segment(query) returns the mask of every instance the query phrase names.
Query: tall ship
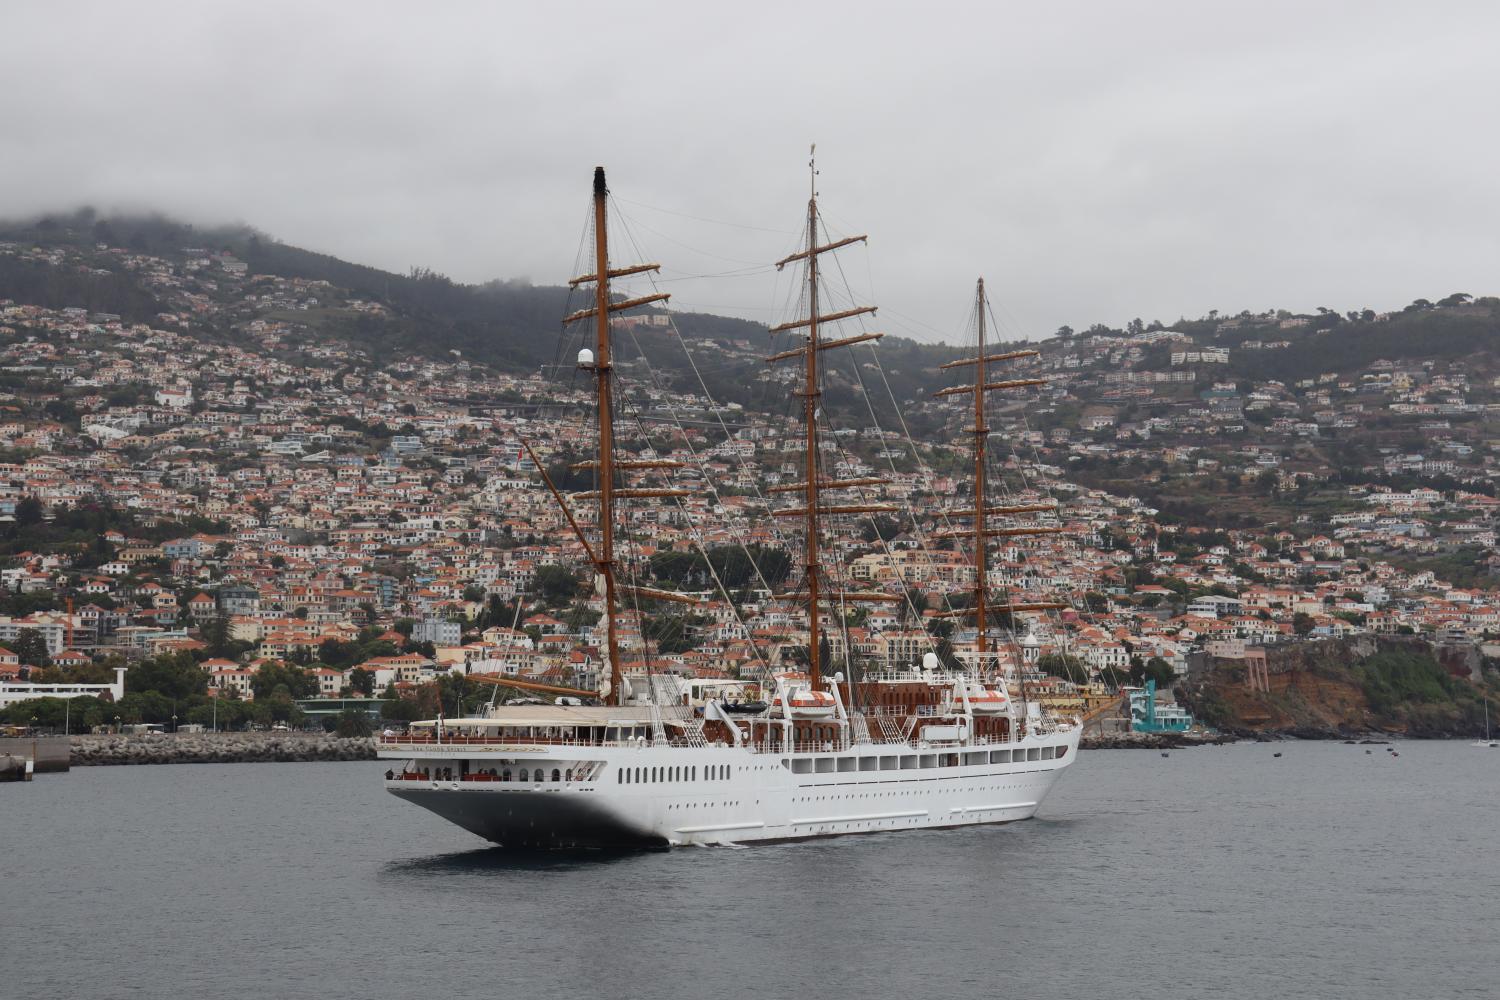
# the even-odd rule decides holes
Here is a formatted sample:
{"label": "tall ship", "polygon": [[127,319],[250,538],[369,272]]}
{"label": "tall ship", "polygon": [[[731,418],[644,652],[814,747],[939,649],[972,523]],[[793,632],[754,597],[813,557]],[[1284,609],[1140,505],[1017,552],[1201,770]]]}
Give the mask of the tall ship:
{"label": "tall ship", "polygon": [[670,480],[679,461],[632,457],[616,447],[617,395],[613,315],[667,300],[667,292],[627,298],[611,293],[611,280],[656,271],[658,264],[611,265],[608,236],[608,190],[602,166],[592,179],[592,270],[571,282],[592,292],[591,304],[566,319],[592,327],[592,346],[578,352],[578,370],[592,383],[598,446],[580,467],[593,474],[595,489],[566,496],[524,439],[524,443],[592,569],[595,599],[602,605],[599,689],[587,691],[507,677],[471,677],[554,697],[555,703],[495,704],[461,717],[424,720],[378,739],[387,790],[499,845],[518,848],[600,848],[730,844],[1010,822],[1030,818],[1078,751],[1080,723],[1053,717],[1027,695],[1018,657],[1003,648],[1026,617],[1064,608],[1065,603],[993,593],[986,559],[995,539],[1061,533],[1051,502],[994,503],[987,483],[988,394],[1042,384],[1042,379],[993,377],[1000,367],[1036,351],[987,352],[985,283],[976,290],[977,354],[944,366],[964,373],[964,380],[937,395],[972,398],[973,497],[941,514],[972,560],[972,592],[943,615],[972,624],[972,640],[860,664],[846,640],[837,660],[834,641],[856,608],[898,604],[912,597],[859,586],[835,564],[825,533],[830,519],[900,514],[900,507],[878,502],[882,478],[841,474],[828,457],[822,402],[826,353],[879,339],[879,332],[838,333],[839,323],[876,312],[872,305],[822,310],[822,274],[835,252],[866,237],[832,238],[822,228],[814,168],[801,247],[775,265],[799,273],[796,318],[772,328],[794,345],[766,360],[796,363],[798,479],[766,490],[795,504],[766,511],[778,524],[795,524],[801,560],[794,584],[769,598],[786,606],[806,644],[758,670],[755,682],[696,680],[647,661],[626,672],[620,618],[630,608],[699,598],[633,582],[621,554],[620,504],[636,501],[665,504],[689,492],[674,485],[641,485],[646,479]]}

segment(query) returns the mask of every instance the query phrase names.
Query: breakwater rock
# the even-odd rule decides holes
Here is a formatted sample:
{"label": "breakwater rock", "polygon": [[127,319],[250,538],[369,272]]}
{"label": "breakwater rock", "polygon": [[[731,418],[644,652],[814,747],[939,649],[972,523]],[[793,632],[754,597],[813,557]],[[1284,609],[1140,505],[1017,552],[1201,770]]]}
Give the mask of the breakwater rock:
{"label": "breakwater rock", "polygon": [[283,733],[199,734],[137,735],[110,734],[71,737],[71,762],[73,766],[196,763],[246,763],[375,760],[374,740],[370,738],[344,738],[321,734]]}
{"label": "breakwater rock", "polygon": [[1235,736],[1222,734],[1210,735],[1192,735],[1168,732],[1158,733],[1144,733],[1131,732],[1108,735],[1085,737],[1080,741],[1080,750],[1114,749],[1175,749],[1235,742]]}

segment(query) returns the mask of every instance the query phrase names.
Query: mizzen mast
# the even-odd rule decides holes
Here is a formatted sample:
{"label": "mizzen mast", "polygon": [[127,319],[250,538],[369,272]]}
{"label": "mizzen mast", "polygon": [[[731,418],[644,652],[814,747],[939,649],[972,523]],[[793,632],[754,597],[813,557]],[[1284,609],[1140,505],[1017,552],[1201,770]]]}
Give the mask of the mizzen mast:
{"label": "mizzen mast", "polygon": [[[944,370],[973,366],[973,383],[937,391],[938,397],[973,393],[973,424],[968,430],[973,434],[974,492],[972,509],[959,515],[973,518],[971,529],[939,533],[939,537],[971,537],[975,578],[972,607],[942,615],[951,618],[975,616],[977,632],[976,650],[982,658],[989,650],[988,615],[991,608],[988,591],[988,538],[1062,533],[1062,528],[1050,526],[989,527],[988,517],[1055,511],[1054,503],[1034,503],[990,507],[987,498],[987,447],[990,428],[987,422],[984,402],[987,392],[1048,384],[1046,378],[1025,378],[988,382],[988,365],[1038,356],[1040,351],[1027,349],[988,355],[986,341],[988,308],[984,278],[977,279],[975,302],[977,335],[977,356],[949,362],[939,367]],[[1063,603],[1049,601],[1018,603],[1012,601],[996,608],[1005,612],[1051,610],[1066,607]]]}

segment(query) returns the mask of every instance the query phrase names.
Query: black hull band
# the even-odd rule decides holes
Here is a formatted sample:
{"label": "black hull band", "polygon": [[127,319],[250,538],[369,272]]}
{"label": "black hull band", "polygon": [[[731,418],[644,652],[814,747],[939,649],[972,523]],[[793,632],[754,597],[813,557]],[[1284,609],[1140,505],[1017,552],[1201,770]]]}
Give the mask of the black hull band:
{"label": "black hull band", "polygon": [[664,838],[625,823],[579,794],[515,790],[472,792],[424,788],[392,788],[392,793],[502,847],[533,849],[659,849],[669,846]]}

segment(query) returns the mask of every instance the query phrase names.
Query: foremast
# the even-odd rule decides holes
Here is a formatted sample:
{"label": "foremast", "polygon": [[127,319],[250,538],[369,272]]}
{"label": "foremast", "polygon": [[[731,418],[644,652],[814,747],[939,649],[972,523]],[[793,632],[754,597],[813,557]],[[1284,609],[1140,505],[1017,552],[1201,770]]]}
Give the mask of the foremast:
{"label": "foremast", "polygon": [[799,357],[803,360],[803,387],[795,393],[803,398],[804,446],[804,481],[772,488],[770,492],[801,492],[803,508],[772,512],[777,516],[800,517],[804,522],[804,593],[788,595],[805,600],[809,618],[808,666],[810,687],[816,692],[823,688],[821,607],[824,600],[855,601],[886,601],[898,599],[886,594],[831,590],[824,587],[820,534],[820,517],[830,514],[896,512],[896,508],[887,504],[823,503],[822,491],[883,485],[885,480],[874,478],[835,480],[822,477],[819,465],[818,403],[822,394],[820,356],[823,351],[881,339],[882,333],[863,333],[826,341],[821,330],[827,324],[877,312],[876,306],[859,306],[827,314],[819,315],[819,258],[824,254],[868,239],[865,235],[842,238],[820,245],[815,159],[809,159],[810,193],[807,209],[805,248],[777,262],[778,271],[795,262],[805,262],[807,316],[771,328],[771,333],[805,330],[804,344],[766,359],[771,363]]}
{"label": "foremast", "polygon": [[619,311],[669,299],[669,293],[657,293],[636,298],[612,301],[609,279],[659,270],[659,264],[642,264],[611,270],[609,266],[607,215],[608,190],[603,166],[595,167],[593,187],[594,273],[571,279],[573,288],[591,281],[594,285],[594,306],[568,315],[565,324],[590,318],[595,319],[594,353],[580,352],[579,368],[592,372],[595,382],[598,441],[595,460],[581,465],[597,470],[598,490],[574,495],[579,499],[595,499],[598,503],[600,532],[599,545],[589,550],[596,577],[602,580],[607,654],[610,668],[609,688],[603,695],[607,704],[620,705],[623,699],[623,678],[616,611],[621,589],[617,579],[615,545],[615,500],[630,496],[679,496],[687,491],[617,488],[616,475],[622,468],[659,467],[667,463],[618,462],[615,457],[611,315]]}

